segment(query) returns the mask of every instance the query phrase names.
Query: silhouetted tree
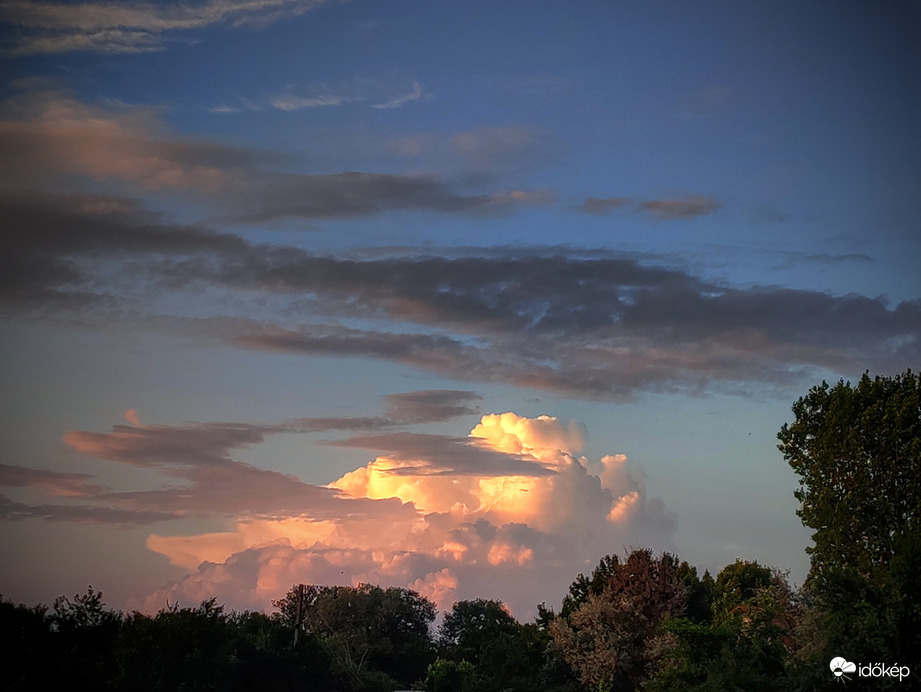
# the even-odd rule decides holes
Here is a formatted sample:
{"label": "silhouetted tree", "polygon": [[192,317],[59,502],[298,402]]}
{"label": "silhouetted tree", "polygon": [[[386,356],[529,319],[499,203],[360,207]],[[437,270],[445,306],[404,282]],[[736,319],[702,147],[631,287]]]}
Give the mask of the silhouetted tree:
{"label": "silhouetted tree", "polygon": [[72,597],[60,596],[54,602],[49,622],[55,654],[56,664],[66,670],[71,678],[83,681],[88,688],[107,689],[116,665],[114,653],[122,622],[122,614],[107,609],[100,592],[89,586],[85,594],[78,594]]}
{"label": "silhouetted tree", "polygon": [[142,690],[170,690],[174,689],[209,690],[225,689],[228,685],[233,643],[233,629],[221,606],[212,597],[194,608],[169,607],[152,616],[136,612],[126,618],[117,648],[118,666],[120,673],[119,686],[125,689]]}
{"label": "silhouetted tree", "polygon": [[49,657],[57,654],[46,606],[42,605],[33,606],[17,605],[0,598],[0,668],[5,689],[18,692],[23,691],[61,689],[64,680],[59,678],[60,667],[48,665]]}

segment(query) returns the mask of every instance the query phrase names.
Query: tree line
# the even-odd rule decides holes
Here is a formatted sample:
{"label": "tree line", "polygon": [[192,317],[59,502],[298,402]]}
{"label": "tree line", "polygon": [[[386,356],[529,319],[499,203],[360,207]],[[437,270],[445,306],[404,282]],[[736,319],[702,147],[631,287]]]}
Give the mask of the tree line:
{"label": "tree line", "polygon": [[[857,673],[850,668],[830,668],[832,659],[905,667],[911,679],[921,676],[921,529],[921,378],[909,370],[901,375],[815,386],[793,405],[794,420],[779,431],[780,450],[799,478],[800,518],[814,530],[810,572],[803,587],[792,589],[784,573],[752,561],[737,560],[713,576],[672,555],[642,548],[603,557],[590,575],[578,574],[556,610],[541,604],[534,622],[519,623],[500,601],[481,599],[458,601],[437,624],[435,605],[412,590],[394,587],[295,585],[274,604],[274,613],[228,612],[212,598],[193,608],[168,607],[153,615],[108,610],[98,590],[56,599],[51,607],[17,605],[0,599],[0,653],[6,690],[68,689],[77,685],[97,690],[300,690],[370,692],[413,689],[431,692],[573,692],[762,690],[807,691],[828,689]],[[904,679],[883,675],[873,680],[874,689],[906,689]]]}

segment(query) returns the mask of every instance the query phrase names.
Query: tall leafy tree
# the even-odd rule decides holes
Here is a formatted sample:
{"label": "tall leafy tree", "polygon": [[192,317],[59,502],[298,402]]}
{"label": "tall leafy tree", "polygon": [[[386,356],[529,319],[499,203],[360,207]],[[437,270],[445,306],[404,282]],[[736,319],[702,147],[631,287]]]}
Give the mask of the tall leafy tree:
{"label": "tall leafy tree", "polygon": [[814,546],[807,548],[812,560],[813,572],[827,567],[850,568],[865,576],[890,565],[897,540],[918,527],[921,510],[921,377],[908,370],[899,376],[871,378],[866,372],[856,385],[841,381],[832,387],[825,382],[813,388],[793,405],[794,421],[782,427],[778,435],[783,456],[800,478],[796,497],[802,503],[798,513],[804,524],[814,530]]}
{"label": "tall leafy tree", "polygon": [[921,642],[921,609],[917,606],[921,579],[921,377],[908,370],[898,376],[870,378],[867,373],[853,386],[848,382],[815,386],[792,406],[795,420],[777,433],[784,457],[801,478],[796,496],[802,502],[798,513],[805,525],[813,529],[814,545],[808,548],[812,564],[803,594],[808,606],[800,632],[800,646],[794,672],[802,690],[821,689],[827,684],[827,674],[820,670],[834,655],[848,655],[852,660],[897,662],[916,661]]}

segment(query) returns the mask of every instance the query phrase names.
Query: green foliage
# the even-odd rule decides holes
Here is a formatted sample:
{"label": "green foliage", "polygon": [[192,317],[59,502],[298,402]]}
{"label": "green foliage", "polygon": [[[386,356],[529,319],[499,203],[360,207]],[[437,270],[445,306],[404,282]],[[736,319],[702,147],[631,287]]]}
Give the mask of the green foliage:
{"label": "green foliage", "polygon": [[813,572],[829,567],[852,569],[868,576],[890,564],[898,537],[918,524],[921,513],[921,377],[908,370],[900,376],[870,378],[866,372],[856,386],[840,381],[832,388],[825,382],[813,388],[793,405],[794,422],[783,426],[778,435],[783,456],[800,478],[796,498],[802,502],[798,514],[806,526],[814,529],[814,546],[806,549],[812,556]]}
{"label": "green foliage", "polygon": [[428,667],[423,687],[426,692],[475,692],[480,689],[477,683],[477,677],[474,665],[464,659],[459,662],[439,658]]}
{"label": "green foliage", "polygon": [[900,662],[916,661],[921,641],[921,435],[921,378],[908,370],[899,376],[870,378],[866,373],[855,387],[841,381],[833,387],[824,382],[794,404],[795,421],[779,431],[780,449],[801,480],[796,496],[802,503],[798,513],[804,524],[814,529],[811,570],[803,593],[807,608],[797,633],[798,650],[789,670],[800,691],[827,688],[828,676],[815,673],[834,656],[845,655],[850,660]]}
{"label": "green foliage", "polygon": [[681,562],[677,569],[676,576],[684,587],[686,599],[685,616],[693,623],[707,623],[711,621],[713,595],[716,587],[714,581],[709,572],[705,571],[703,578],[698,578],[696,567],[690,565],[686,562]]}
{"label": "green foliage", "polygon": [[431,602],[412,591],[395,587],[386,589],[364,584],[357,587],[295,585],[284,598],[274,602],[282,620],[293,625],[298,619],[299,607],[301,625],[306,632],[317,637],[332,662],[334,670],[341,679],[356,689],[373,688],[388,684],[377,676],[368,677],[369,670],[377,671],[406,686],[424,676],[427,666],[435,658],[429,628],[435,617],[435,607]]}
{"label": "green foliage", "polygon": [[784,577],[754,562],[737,561],[722,570],[714,583],[714,618],[711,624],[695,623],[685,618],[669,619],[662,624],[664,655],[659,658],[656,669],[643,688],[660,692],[686,690],[786,690],[789,683],[785,675],[786,664],[794,644],[793,635],[799,619],[800,608]]}
{"label": "green foliage", "polygon": [[[554,644],[579,677],[584,685],[616,689],[634,689],[644,677],[661,651],[660,625],[665,618],[683,615],[685,611],[687,569],[679,578],[677,558],[666,553],[656,560],[649,549],[633,550],[624,562],[611,555],[603,559],[589,581],[581,575],[570,591],[569,618],[562,615],[552,622],[550,628]],[[578,598],[585,598],[577,605],[573,605]]]}
{"label": "green foliage", "polygon": [[745,561],[738,559],[733,563],[726,566],[718,575],[713,588],[712,605],[715,620],[721,621],[732,616],[736,609],[744,607],[752,601],[757,594],[771,585],[773,577],[771,569],[758,564],[757,561]]}
{"label": "green foliage", "polygon": [[439,649],[441,659],[459,664],[466,661],[477,673],[477,691],[489,692],[509,689],[522,690],[547,690],[549,680],[543,675],[546,649],[550,640],[549,635],[534,625],[521,625],[509,613],[501,601],[478,599],[457,602],[446,616],[439,630]]}

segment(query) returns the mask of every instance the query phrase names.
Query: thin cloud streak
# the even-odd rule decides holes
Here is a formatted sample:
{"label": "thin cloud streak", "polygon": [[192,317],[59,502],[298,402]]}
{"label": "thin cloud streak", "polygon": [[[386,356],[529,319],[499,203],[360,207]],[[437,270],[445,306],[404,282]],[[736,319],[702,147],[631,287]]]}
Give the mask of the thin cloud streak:
{"label": "thin cloud streak", "polygon": [[98,495],[106,490],[106,486],[94,484],[89,482],[94,477],[89,474],[60,472],[0,463],[0,487],[35,487],[52,496],[75,497],[82,497]]}
{"label": "thin cloud streak", "polygon": [[417,82],[413,82],[412,91],[398,95],[382,103],[372,105],[372,108],[379,109],[393,109],[400,108],[410,102],[423,98],[424,94],[422,86]]}
{"label": "thin cloud streak", "polygon": [[587,197],[580,208],[583,213],[600,216],[608,215],[611,211],[619,209],[630,209],[636,212],[644,212],[661,221],[670,221],[695,218],[712,214],[720,208],[720,204],[715,198],[697,195],[674,199],[657,199],[642,201],[635,201],[628,197],[619,197],[615,196],[602,198],[594,197]]}
{"label": "thin cloud streak", "polygon": [[701,196],[692,196],[679,199],[652,200],[639,203],[639,208],[662,220],[687,219],[708,215],[713,213],[719,209],[719,203],[713,198]]}
{"label": "thin cloud streak", "polygon": [[20,28],[19,34],[5,50],[8,55],[32,55],[87,51],[114,54],[158,51],[164,49],[174,34],[226,23],[234,28],[245,26],[261,28],[287,17],[300,15],[329,4],[329,0],[214,0],[196,3],[176,2],[67,3],[13,0],[0,6],[0,22]]}

